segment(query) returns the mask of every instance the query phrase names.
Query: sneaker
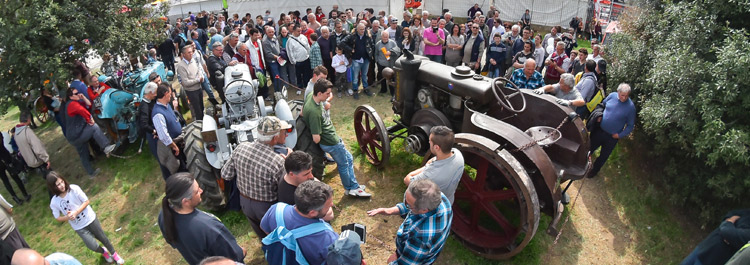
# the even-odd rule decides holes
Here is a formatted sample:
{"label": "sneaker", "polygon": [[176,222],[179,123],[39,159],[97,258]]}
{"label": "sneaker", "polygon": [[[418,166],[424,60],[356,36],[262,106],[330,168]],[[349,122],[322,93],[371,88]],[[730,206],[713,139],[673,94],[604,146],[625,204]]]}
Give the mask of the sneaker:
{"label": "sneaker", "polygon": [[23,205],[24,201],[17,197],[18,196],[13,196],[13,200],[20,206],[21,205]]}
{"label": "sneaker", "polygon": [[112,257],[117,264],[124,264],[125,262],[125,260],[120,257],[116,251],[112,256]]}
{"label": "sneaker", "polygon": [[112,145],[109,145],[104,148],[104,152],[107,157],[109,157],[111,153],[115,148],[117,146],[114,144],[110,144]]}
{"label": "sneaker", "polygon": [[337,92],[337,96],[338,98],[342,98],[342,92],[338,91],[340,92]]}
{"label": "sneaker", "polygon": [[106,247],[102,247],[103,252],[102,255],[106,261],[107,263],[111,263],[115,261],[114,260]]}
{"label": "sneaker", "polygon": [[347,92],[349,96],[352,96],[354,92],[352,89],[348,89]]}
{"label": "sneaker", "polygon": [[100,168],[96,168],[93,174],[89,175],[90,180],[91,179],[94,179],[101,171],[101,169]]}
{"label": "sneaker", "polygon": [[355,92],[354,91],[353,98],[356,100],[360,99],[359,98],[359,93]]}
{"label": "sneaker", "polygon": [[25,201],[28,202],[30,201],[32,196],[31,194],[27,194],[24,198]]}
{"label": "sneaker", "polygon": [[301,95],[302,91],[298,90],[296,92],[297,95]]}
{"label": "sneaker", "polygon": [[368,96],[370,97],[373,96],[373,93],[368,90],[369,89],[364,89],[364,93]]}
{"label": "sneaker", "polygon": [[348,195],[356,197],[364,197],[368,198],[372,196],[370,193],[365,192],[364,188],[360,185],[360,187],[356,189],[352,190],[347,190],[346,193]]}

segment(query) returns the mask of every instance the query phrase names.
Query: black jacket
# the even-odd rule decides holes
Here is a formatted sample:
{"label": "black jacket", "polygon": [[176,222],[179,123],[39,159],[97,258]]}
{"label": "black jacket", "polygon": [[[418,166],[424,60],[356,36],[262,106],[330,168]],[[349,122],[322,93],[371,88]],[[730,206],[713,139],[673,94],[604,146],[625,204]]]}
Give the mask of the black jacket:
{"label": "black jacket", "polygon": [[144,99],[143,99],[138,107],[137,114],[137,124],[139,133],[144,137],[148,137],[152,135],[155,129],[151,117],[151,112],[154,106],[156,101],[155,99],[148,102]]}
{"label": "black jacket", "polygon": [[224,61],[222,57],[217,57],[212,54],[211,55],[206,62],[207,62],[207,67],[209,71],[210,75],[209,80],[211,84],[215,87],[219,85],[223,86],[223,84],[219,84],[216,83],[216,72],[218,71],[222,73],[223,74],[225,69],[227,66],[227,62]]}
{"label": "black jacket", "polygon": [[[352,58],[354,54],[356,38],[360,38],[359,37],[358,33],[352,33],[354,34],[349,34],[342,39],[341,43],[337,43],[338,47],[342,48],[345,54],[348,58]],[[371,37],[370,32],[366,30],[364,35],[366,46],[366,52],[370,61],[372,61],[374,57],[373,55],[374,45],[373,39]]]}
{"label": "black jacket", "polygon": [[593,132],[594,130],[600,126],[600,122],[597,119],[603,116],[603,112],[605,108],[603,104],[599,104],[591,113],[588,117],[587,120],[586,128],[589,132]]}

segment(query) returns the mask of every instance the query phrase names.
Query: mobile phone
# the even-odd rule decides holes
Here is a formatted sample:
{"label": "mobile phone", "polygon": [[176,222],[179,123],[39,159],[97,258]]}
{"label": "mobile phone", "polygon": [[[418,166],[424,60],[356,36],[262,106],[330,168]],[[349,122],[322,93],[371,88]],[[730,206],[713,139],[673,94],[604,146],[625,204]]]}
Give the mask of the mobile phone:
{"label": "mobile phone", "polygon": [[360,237],[360,243],[362,243],[362,244],[366,243],[366,226],[361,224],[353,223],[349,224],[348,224],[341,227],[341,231],[347,230],[351,230],[357,233]]}

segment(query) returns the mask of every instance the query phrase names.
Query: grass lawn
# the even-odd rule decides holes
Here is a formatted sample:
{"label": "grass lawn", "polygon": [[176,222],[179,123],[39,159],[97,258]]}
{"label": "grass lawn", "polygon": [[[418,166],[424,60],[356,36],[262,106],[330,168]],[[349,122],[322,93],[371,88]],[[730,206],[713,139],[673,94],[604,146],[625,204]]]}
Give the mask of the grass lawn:
{"label": "grass lawn", "polygon": [[[544,232],[552,218],[543,215],[535,237],[522,253],[510,260],[490,261],[471,253],[451,236],[436,264],[677,264],[706,233],[682,221],[680,216],[663,202],[666,198],[657,188],[645,181],[651,174],[636,165],[630,157],[638,153],[621,144],[612,156],[599,177],[575,183],[569,192],[573,200],[581,189],[576,206],[568,205],[563,221],[568,215],[570,219],[562,228],[562,233],[558,241]],[[92,206],[111,241],[128,264],[185,264],[180,254],[166,244],[156,223],[164,186],[158,166],[145,145],[142,153],[136,154],[138,147],[137,143],[127,149],[124,155],[134,155],[128,159],[98,158],[94,165],[102,169],[102,174],[92,181],[87,177],[73,148],[63,137],[58,126],[51,121],[36,130],[50,153],[53,167],[67,177],[71,183],[80,185],[90,198]],[[420,166],[422,158],[405,152],[401,140],[393,140],[390,163],[382,170],[372,167],[360,153],[353,130],[353,111],[359,104],[371,104],[388,126],[394,123],[388,95],[371,97],[363,96],[358,102],[349,97],[333,99],[332,118],[338,132],[355,158],[355,172],[360,183],[365,184],[373,195],[372,199],[356,199],[343,196],[343,190],[335,165],[328,166],[323,180],[334,188],[335,218],[332,223],[334,229],[353,222],[365,224],[368,229],[367,243],[361,247],[368,264],[384,264],[394,247],[395,233],[402,220],[396,216],[367,217],[365,211],[379,207],[389,207],[403,200],[404,185],[401,179],[410,171]],[[52,217],[45,185],[37,172],[29,175],[27,187],[34,196],[31,202],[14,208],[14,217],[21,233],[32,247],[45,255],[55,252],[65,252],[77,258],[84,264],[105,264],[104,260],[97,254],[88,250],[67,223],[59,223]],[[265,264],[259,241],[248,224],[246,218],[240,212],[218,212],[217,214],[237,239],[240,245],[248,249],[247,264]],[[0,119],[0,126],[7,129],[14,125],[18,117],[18,110],[11,110]],[[3,189],[0,193],[10,200],[8,193]]]}

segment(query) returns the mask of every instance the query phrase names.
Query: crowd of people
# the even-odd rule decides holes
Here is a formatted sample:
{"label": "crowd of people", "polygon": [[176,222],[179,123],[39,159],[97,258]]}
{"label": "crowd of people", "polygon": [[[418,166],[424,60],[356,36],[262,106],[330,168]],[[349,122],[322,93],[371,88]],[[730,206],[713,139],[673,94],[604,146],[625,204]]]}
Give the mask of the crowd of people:
{"label": "crowd of people", "polygon": [[[531,29],[531,17],[527,9],[518,22],[502,21],[493,6],[485,16],[477,4],[469,9],[467,23],[455,23],[448,9],[440,14],[403,12],[401,18],[368,8],[359,12],[334,6],[326,15],[321,7],[306,10],[305,16],[295,10],[275,17],[268,11],[256,17],[200,12],[164,25],[164,42],[149,48],[147,61],[163,61],[167,68],[174,71],[188,99],[193,120],[201,120],[204,112],[204,91],[213,105],[226,99],[218,78],[228,66],[247,64],[253,78],[260,81],[259,95],[268,98],[285,86],[296,87],[305,100],[301,115],[312,136],[309,140],[336,163],[345,195],[366,198],[372,196],[357,180],[353,166],[353,157],[337,134],[329,113],[333,96],[359,98],[361,93],[372,97],[371,86],[380,84],[380,93],[394,97],[394,88],[387,85],[383,73],[402,53],[409,52],[451,66],[465,65],[474,71],[492,77],[508,77],[516,86],[539,94],[550,93],[557,97],[557,103],[574,108],[583,118],[593,111],[596,122],[591,122],[592,152],[602,146],[602,151],[590,176],[595,176],[620,138],[628,135],[634,126],[635,109],[629,98],[630,86],[622,84],[610,95],[602,95],[606,87],[606,63],[602,58],[602,47],[595,43],[591,56],[585,48],[576,49],[580,28],[571,27],[565,34],[558,25],[543,37]],[[314,177],[313,161],[320,157],[282,147],[293,126],[275,117],[262,117],[257,141],[239,143],[221,172],[221,177],[229,183],[236,183],[240,208],[261,242],[270,264],[364,264],[359,248],[360,237],[352,231],[335,232],[328,223],[335,218],[332,208],[333,188]],[[174,88],[155,73],[149,76],[137,113],[138,131],[144,136],[165,180],[165,193],[157,222],[167,243],[178,251],[189,264],[220,264],[224,262],[243,262],[247,252],[217,217],[196,208],[201,202],[202,190],[195,177],[186,170],[183,128],[186,123],[178,111]],[[454,133],[449,127],[437,126],[430,131],[429,148],[434,157],[423,166],[404,177],[404,201],[392,207],[367,210],[368,215],[399,215],[404,218],[395,239],[395,251],[386,262],[390,264],[432,264],[442,250],[452,223],[454,194],[464,169],[463,155],[454,147]],[[24,196],[18,197],[4,173],[0,175],[14,201],[19,205],[31,199],[15,169],[20,158],[26,165],[21,167],[38,169],[45,178],[50,195],[50,207],[56,220],[69,223],[90,250],[101,254],[109,262],[124,263],[104,232],[86,194],[51,167],[47,152],[28,124],[29,113],[22,113],[11,140],[14,152],[0,152],[0,159]],[[85,170],[92,179],[101,171],[92,166],[90,160],[99,154],[109,155],[116,147],[106,137],[92,115],[92,100],[107,90],[106,77],[91,76],[86,66],[75,65],[70,86],[61,100],[46,93],[44,98],[69,143],[75,147]],[[0,197],[0,220],[5,248],[20,249],[29,247],[13,224],[11,205]],[[76,260],[63,252],[44,257],[30,249],[16,251],[13,260]],[[115,68],[105,60],[102,70],[111,75]],[[602,103],[599,109],[589,107],[596,100]]]}

